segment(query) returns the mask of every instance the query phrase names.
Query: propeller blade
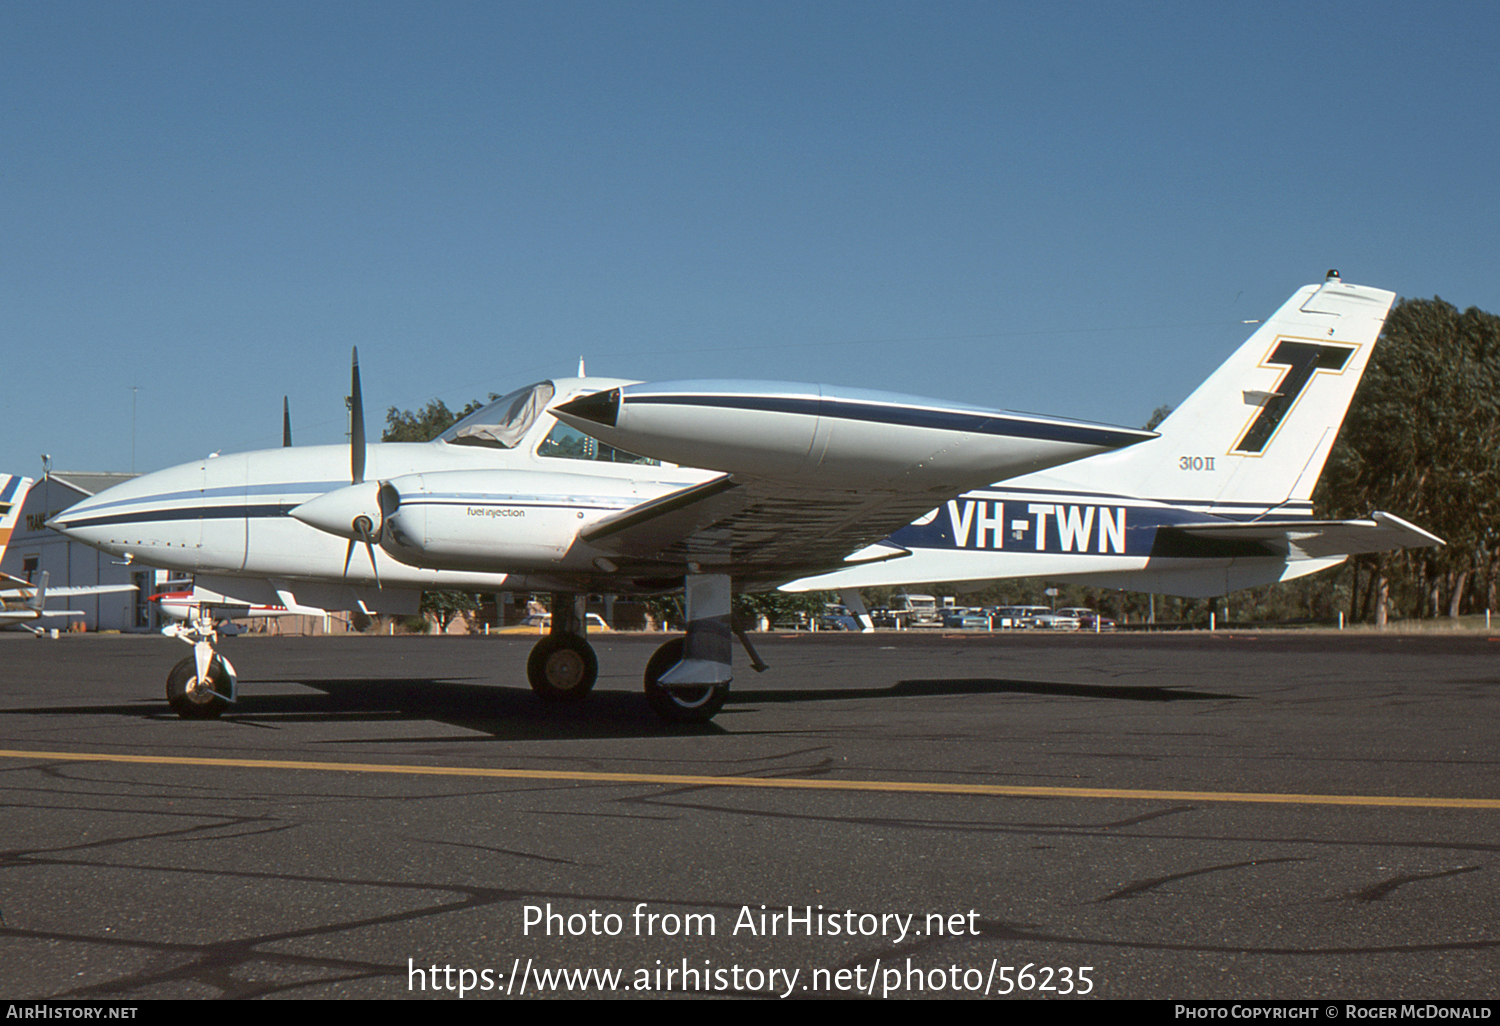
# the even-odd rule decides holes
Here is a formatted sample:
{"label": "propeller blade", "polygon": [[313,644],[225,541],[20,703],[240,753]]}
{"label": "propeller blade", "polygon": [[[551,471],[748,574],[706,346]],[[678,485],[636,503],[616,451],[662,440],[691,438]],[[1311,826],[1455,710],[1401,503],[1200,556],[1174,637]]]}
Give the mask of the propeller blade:
{"label": "propeller blade", "polygon": [[289,398],[284,395],[283,439],[283,447],[293,447],[291,424],[289,409]]}
{"label": "propeller blade", "polygon": [[350,403],[351,453],[351,476],[354,484],[362,483],[364,479],[366,448],[362,394],[359,370],[357,347],[353,347],[352,362],[352,378]]}
{"label": "propeller blade", "polygon": [[[374,549],[374,542],[373,525],[368,517],[361,515],[355,519],[352,525],[354,532],[365,545],[368,553],[374,577],[378,588],[383,588],[379,576]],[[352,553],[353,542],[352,540],[349,547]]]}
{"label": "propeller blade", "polygon": [[350,539],[346,551],[346,556],[343,571],[343,576],[347,578],[349,566],[351,561],[353,551],[356,543],[354,539]]}
{"label": "propeller blade", "polygon": [[365,542],[377,588],[383,590],[383,585],[380,579],[374,551],[374,546],[371,537],[367,534],[365,538]]}

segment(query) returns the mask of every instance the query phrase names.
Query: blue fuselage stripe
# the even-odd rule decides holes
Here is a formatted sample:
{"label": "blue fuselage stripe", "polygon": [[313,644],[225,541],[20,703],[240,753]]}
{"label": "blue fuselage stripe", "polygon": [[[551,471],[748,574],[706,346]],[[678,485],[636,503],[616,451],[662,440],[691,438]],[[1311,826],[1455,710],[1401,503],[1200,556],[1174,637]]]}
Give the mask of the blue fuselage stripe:
{"label": "blue fuselage stripe", "polygon": [[138,511],[93,517],[71,518],[64,516],[58,520],[65,529],[71,529],[153,522],[164,522],[196,520],[259,519],[285,517],[301,503],[282,503],[282,504],[190,506],[168,508],[142,509]]}
{"label": "blue fuselage stripe", "polygon": [[1038,421],[980,413],[892,406],[836,399],[777,396],[731,396],[684,394],[625,394],[624,405],[647,404],[699,406],[797,414],[866,422],[892,424],[1118,448],[1153,437],[1144,433],[1078,424]]}

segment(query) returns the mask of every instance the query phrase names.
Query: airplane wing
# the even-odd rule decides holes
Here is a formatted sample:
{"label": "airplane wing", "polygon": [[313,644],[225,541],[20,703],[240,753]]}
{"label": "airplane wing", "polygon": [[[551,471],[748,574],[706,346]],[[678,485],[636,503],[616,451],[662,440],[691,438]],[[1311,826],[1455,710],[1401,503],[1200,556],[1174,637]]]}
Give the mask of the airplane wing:
{"label": "airplane wing", "polygon": [[1441,546],[1445,544],[1442,539],[1392,514],[1374,511],[1368,519],[1337,521],[1255,521],[1238,523],[1214,522],[1180,524],[1158,529],[1158,546],[1191,548],[1199,545],[1244,547],[1244,551],[1222,553],[1228,555],[1277,555],[1297,559],[1314,559],[1407,548]]}
{"label": "airplane wing", "polygon": [[932,509],[932,494],[881,490],[862,491],[793,486],[771,479],[726,475],[636,506],[603,519],[582,533],[584,542],[622,557],[620,562],[643,574],[658,566],[664,574],[680,573],[685,563],[702,563],[746,582],[764,582],[907,555],[907,549],[873,544]]}
{"label": "airplane wing", "polygon": [[624,558],[629,571],[699,565],[748,583],[767,583],[847,566],[850,553],[857,562],[899,556],[901,549],[860,552],[971,487],[1145,441],[1155,433],[944,403],[896,394],[783,383],[707,381],[631,385],[579,397],[552,409],[557,418],[622,451],[723,472],[722,476],[611,514],[581,534],[584,542]]}
{"label": "airplane wing", "polygon": [[[47,598],[84,596],[137,590],[137,584],[96,585],[51,587],[47,585],[45,573],[41,583],[35,583],[0,572],[0,596],[12,601],[21,600],[35,603],[39,595]],[[61,611],[56,615],[66,615]]]}
{"label": "airplane wing", "polygon": [[138,586],[134,584],[123,584],[49,587],[46,593],[48,597],[73,597],[134,591],[138,590]]}

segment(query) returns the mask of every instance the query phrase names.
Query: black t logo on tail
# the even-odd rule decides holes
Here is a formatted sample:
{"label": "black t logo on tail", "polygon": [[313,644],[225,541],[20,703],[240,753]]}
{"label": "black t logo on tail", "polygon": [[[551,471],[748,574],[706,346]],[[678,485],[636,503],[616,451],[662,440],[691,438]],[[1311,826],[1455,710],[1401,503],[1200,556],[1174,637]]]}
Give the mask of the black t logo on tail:
{"label": "black t logo on tail", "polygon": [[1352,347],[1289,341],[1281,341],[1267,362],[1273,365],[1283,365],[1289,368],[1277,385],[1275,394],[1265,403],[1240,442],[1233,451],[1260,454],[1317,370],[1341,371],[1354,351]]}

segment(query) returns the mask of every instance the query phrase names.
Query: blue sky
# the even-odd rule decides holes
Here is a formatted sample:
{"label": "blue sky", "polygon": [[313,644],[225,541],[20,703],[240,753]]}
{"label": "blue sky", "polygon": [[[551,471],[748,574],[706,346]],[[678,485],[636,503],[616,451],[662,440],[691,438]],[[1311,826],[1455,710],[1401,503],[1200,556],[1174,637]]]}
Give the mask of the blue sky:
{"label": "blue sky", "polygon": [[289,395],[298,444],[342,441],[349,347],[359,345],[373,440],[385,408],[463,402],[547,376],[570,376],[583,355],[592,374],[648,379],[744,377],[830,382],[1139,426],[1159,403],[1178,401],[1293,290],[1337,266],[1347,280],[1499,312],[1500,80],[1493,71],[1500,7],[1483,4],[1193,4],[888,2],[109,3],[11,0],[0,8],[0,138],[4,138],[0,329],[9,415],[0,438],[0,471],[35,474],[46,451],[60,470],[153,470],[207,454],[279,445],[282,395]]}

